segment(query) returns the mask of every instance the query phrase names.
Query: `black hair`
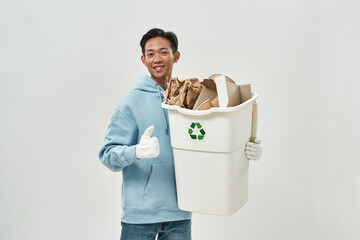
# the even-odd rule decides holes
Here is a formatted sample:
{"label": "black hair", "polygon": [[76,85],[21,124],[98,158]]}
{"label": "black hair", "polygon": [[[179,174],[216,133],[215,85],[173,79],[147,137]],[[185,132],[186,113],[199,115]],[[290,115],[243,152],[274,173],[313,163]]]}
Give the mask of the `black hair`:
{"label": "black hair", "polygon": [[178,40],[176,34],[170,31],[165,32],[164,30],[158,28],[154,28],[150,30],[145,34],[144,34],[140,42],[140,45],[142,50],[142,54],[145,55],[145,45],[148,40],[152,38],[158,37],[162,37],[167,39],[168,41],[169,39],[170,44],[173,54],[177,51],[178,47]]}

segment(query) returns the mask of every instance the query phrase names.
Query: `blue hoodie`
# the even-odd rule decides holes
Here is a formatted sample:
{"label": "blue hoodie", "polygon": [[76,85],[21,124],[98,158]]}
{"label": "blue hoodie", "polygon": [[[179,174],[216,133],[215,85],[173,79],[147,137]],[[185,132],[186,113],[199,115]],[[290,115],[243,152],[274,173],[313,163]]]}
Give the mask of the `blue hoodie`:
{"label": "blue hoodie", "polygon": [[[167,111],[160,106],[164,99],[163,94],[164,90],[153,80],[149,76],[145,75],[139,79],[134,89],[130,92],[119,102],[106,132],[105,143],[100,151],[99,155],[101,162],[113,171],[122,171],[123,175],[122,192],[122,221],[128,223],[151,223],[184,220],[191,219],[191,213],[178,209],[177,203],[175,179],[173,155],[173,151],[171,146]],[[141,137],[144,132],[151,125],[155,126],[152,136],[157,136],[160,146],[160,154],[158,157],[149,159],[136,159],[135,147],[139,142]]]}

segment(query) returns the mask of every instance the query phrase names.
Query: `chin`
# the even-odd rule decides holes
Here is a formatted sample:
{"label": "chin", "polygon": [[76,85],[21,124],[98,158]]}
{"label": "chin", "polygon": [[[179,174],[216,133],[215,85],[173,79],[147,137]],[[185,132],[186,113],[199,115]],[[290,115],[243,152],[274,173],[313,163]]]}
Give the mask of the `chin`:
{"label": "chin", "polygon": [[152,74],[155,78],[160,79],[167,78],[165,77],[169,74],[162,74],[152,73]]}

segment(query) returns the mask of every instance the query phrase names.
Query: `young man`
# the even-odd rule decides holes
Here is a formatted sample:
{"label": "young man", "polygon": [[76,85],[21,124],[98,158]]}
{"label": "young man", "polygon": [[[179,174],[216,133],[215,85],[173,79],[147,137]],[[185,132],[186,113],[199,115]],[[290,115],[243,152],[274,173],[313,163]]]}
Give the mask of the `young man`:
{"label": "young man", "polygon": [[[164,99],[163,95],[166,83],[171,77],[173,65],[179,60],[178,41],[175,34],[154,28],[147,32],[140,41],[142,52],[141,60],[148,70],[151,76],[144,75],[140,78],[134,89],[125,96],[118,104],[106,133],[105,142],[99,154],[100,159],[111,171],[122,171],[123,175],[122,196],[122,226],[121,239],[154,240],[157,235],[159,240],[191,239],[191,213],[179,209],[177,204],[173,156],[173,152],[170,142],[168,115],[167,111],[160,106]],[[261,154],[261,145],[253,143],[248,152],[250,158],[259,158]]]}

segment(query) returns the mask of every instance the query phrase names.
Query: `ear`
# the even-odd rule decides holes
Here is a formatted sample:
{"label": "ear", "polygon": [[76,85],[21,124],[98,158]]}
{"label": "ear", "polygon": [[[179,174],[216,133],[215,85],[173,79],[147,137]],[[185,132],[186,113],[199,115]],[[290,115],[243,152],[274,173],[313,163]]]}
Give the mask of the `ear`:
{"label": "ear", "polygon": [[175,63],[179,60],[180,56],[180,52],[178,51],[177,50],[174,54],[174,61]]}
{"label": "ear", "polygon": [[141,59],[142,62],[145,66],[145,56],[143,55],[142,54]]}

